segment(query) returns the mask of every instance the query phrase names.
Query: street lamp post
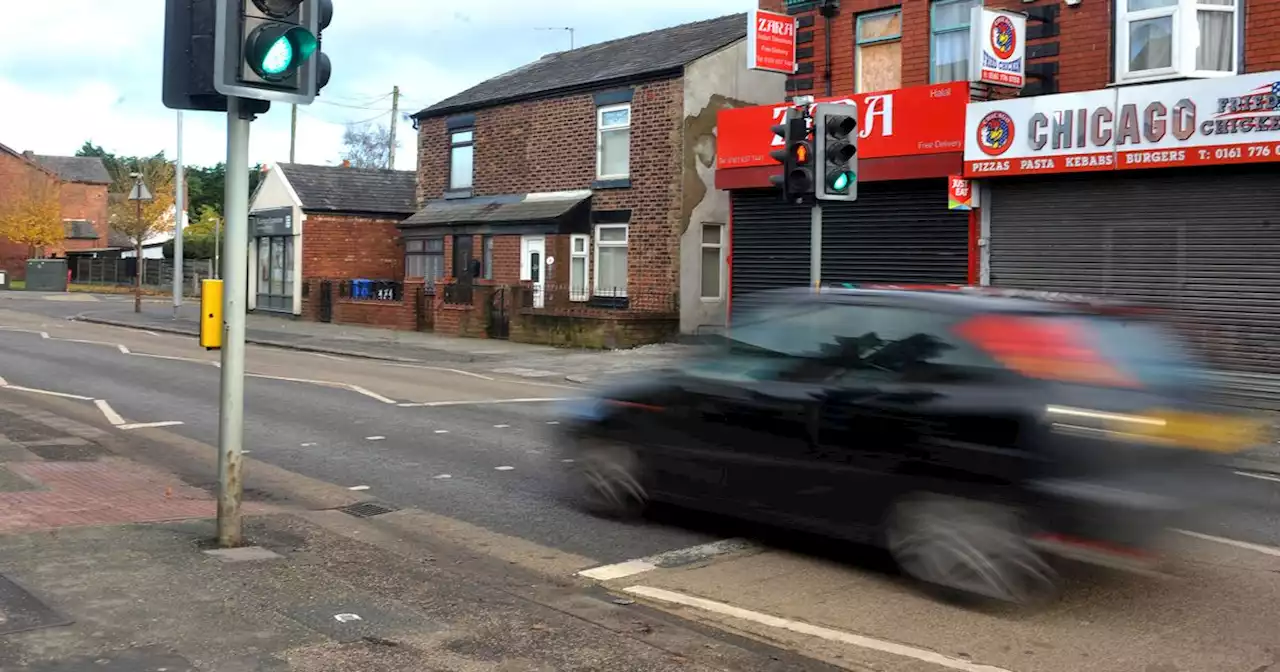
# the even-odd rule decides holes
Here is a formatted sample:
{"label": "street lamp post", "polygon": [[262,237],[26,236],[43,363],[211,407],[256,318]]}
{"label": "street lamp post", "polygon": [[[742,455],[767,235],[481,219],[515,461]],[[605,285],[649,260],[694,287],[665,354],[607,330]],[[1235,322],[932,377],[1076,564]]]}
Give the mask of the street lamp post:
{"label": "street lamp post", "polygon": [[143,181],[141,172],[135,172],[130,175],[135,179],[135,183],[128,197],[128,201],[134,201],[136,208],[136,227],[134,241],[136,258],[135,281],[135,313],[141,313],[141,291],[143,267],[143,238],[147,229],[144,225],[142,211],[143,203],[151,201],[152,197]]}

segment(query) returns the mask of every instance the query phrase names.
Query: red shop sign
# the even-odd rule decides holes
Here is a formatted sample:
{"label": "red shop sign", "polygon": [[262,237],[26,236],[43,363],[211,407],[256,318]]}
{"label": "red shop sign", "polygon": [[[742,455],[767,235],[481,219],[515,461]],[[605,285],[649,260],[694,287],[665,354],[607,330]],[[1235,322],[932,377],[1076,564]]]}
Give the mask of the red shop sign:
{"label": "red shop sign", "polygon": [[[815,102],[852,102],[858,105],[859,158],[880,158],[962,152],[963,147],[965,112],[969,99],[969,86],[967,82],[950,83],[839,97],[816,98]],[[780,122],[789,104],[781,103],[775,105],[759,106],[721,110],[717,118],[717,169],[727,169],[774,165],[768,153],[781,147],[770,128]]]}

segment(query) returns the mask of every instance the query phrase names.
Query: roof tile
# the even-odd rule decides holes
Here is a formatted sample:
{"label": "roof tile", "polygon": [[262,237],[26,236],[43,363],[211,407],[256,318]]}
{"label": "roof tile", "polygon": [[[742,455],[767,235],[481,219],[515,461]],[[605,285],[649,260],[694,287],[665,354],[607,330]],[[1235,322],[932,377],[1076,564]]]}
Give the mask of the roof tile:
{"label": "roof tile", "polygon": [[412,214],[416,209],[416,177],[414,171],[403,171],[282,163],[278,165],[301,201],[302,209],[312,211],[383,213],[391,215]]}

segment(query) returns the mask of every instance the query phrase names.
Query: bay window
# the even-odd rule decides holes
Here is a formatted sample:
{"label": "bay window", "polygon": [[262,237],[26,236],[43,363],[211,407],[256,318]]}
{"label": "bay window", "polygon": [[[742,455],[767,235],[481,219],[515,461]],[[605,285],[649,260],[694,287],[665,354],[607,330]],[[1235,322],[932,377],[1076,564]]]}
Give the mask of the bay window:
{"label": "bay window", "polygon": [[1207,77],[1233,75],[1238,71],[1239,0],[1118,0],[1116,33],[1117,57],[1116,71],[1120,82],[1183,77]]}

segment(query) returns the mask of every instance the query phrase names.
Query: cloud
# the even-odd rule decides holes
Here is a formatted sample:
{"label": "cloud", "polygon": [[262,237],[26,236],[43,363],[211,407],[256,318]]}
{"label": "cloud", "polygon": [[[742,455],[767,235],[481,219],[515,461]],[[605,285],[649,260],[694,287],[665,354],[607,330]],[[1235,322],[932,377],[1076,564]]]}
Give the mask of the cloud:
{"label": "cloud", "polygon": [[[392,86],[402,90],[401,112],[410,113],[498,74],[569,46],[569,26],[577,46],[744,10],[742,0],[558,0],[546,4],[516,0],[476,0],[448,5],[420,0],[335,0],[334,22],[324,33],[324,48],[334,65],[331,81],[314,104],[298,108],[296,161],[329,165],[338,161],[344,124],[356,122],[390,123]],[[176,113],[163,107],[160,99],[164,11],[164,0],[60,0],[51,3],[0,1],[0,101],[0,142],[16,149],[52,154],[71,154],[87,140],[123,155],[176,154]],[[197,165],[215,164],[225,157],[225,116],[218,113],[188,112],[184,114],[184,162]],[[277,103],[251,126],[251,162],[283,161],[289,159],[290,106]],[[396,168],[414,169],[416,136],[409,122],[401,120],[396,132],[402,140]]]}

